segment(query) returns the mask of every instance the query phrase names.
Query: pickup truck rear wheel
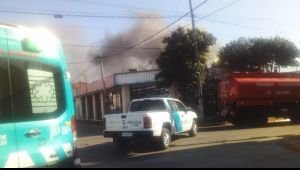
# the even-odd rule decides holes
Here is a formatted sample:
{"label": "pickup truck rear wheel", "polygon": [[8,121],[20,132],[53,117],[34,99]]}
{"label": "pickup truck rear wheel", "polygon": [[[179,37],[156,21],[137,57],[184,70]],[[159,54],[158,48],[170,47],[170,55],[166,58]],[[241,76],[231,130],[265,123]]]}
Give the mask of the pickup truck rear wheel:
{"label": "pickup truck rear wheel", "polygon": [[190,138],[191,137],[195,137],[197,135],[198,131],[198,128],[197,123],[194,119],[192,127],[189,133]]}
{"label": "pickup truck rear wheel", "polygon": [[159,145],[162,150],[168,149],[170,145],[171,141],[171,134],[169,129],[165,128],[163,128],[162,131],[161,135],[159,139]]}

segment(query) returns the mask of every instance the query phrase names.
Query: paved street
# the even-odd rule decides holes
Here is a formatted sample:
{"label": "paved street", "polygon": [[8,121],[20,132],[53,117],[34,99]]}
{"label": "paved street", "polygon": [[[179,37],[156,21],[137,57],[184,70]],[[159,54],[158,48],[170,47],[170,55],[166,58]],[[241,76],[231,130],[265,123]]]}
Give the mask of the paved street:
{"label": "paved street", "polygon": [[175,138],[170,149],[163,151],[158,151],[147,144],[139,143],[127,149],[119,149],[113,144],[111,139],[104,139],[98,127],[96,126],[78,125],[78,129],[79,141],[78,140],[79,152],[83,167],[296,167],[300,168],[300,153],[285,148],[282,144],[282,138],[287,136],[300,135],[300,125],[292,125],[288,122],[281,122],[279,123],[272,123],[265,127],[259,128],[249,128],[239,129],[229,125],[216,127],[200,128],[196,138],[190,138],[186,135],[181,135]]}

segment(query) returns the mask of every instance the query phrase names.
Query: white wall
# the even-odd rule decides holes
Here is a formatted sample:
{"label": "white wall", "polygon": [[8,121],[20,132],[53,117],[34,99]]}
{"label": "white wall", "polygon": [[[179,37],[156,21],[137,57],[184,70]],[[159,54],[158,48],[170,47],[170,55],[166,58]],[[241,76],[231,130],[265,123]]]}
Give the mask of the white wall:
{"label": "white wall", "polygon": [[77,97],[75,99],[76,115],[76,119],[79,120],[83,119],[82,118],[82,109],[81,102],[81,98]]}
{"label": "white wall", "polygon": [[100,94],[101,105],[101,109],[102,115],[101,113],[102,117],[102,121],[104,118],[105,113],[104,102],[104,95],[102,91]]}

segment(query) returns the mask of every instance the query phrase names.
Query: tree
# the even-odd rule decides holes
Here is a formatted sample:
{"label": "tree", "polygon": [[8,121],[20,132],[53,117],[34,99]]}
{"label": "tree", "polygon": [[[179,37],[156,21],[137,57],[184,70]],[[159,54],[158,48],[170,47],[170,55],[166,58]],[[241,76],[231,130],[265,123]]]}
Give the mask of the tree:
{"label": "tree", "polygon": [[242,38],[236,41],[233,41],[228,44],[222,49],[220,51],[219,55],[220,59],[218,64],[222,67],[228,68],[232,71],[270,71],[272,72],[280,70],[280,67],[294,66],[298,64],[296,58],[299,57],[300,52],[293,42],[279,37],[273,38],[254,38],[250,39]]}
{"label": "tree", "polygon": [[193,30],[188,29],[179,28],[173,32],[170,37],[166,37],[163,42],[166,46],[165,50],[162,52],[157,60],[157,63],[161,71],[155,78],[160,81],[160,85],[164,87],[169,87],[173,85],[178,88],[180,95],[180,99],[191,106],[195,106],[197,102],[197,92],[199,79],[204,77],[198,75],[204,75],[203,71],[205,70],[206,66],[206,60],[205,56],[208,51],[210,46],[215,44],[216,40],[213,35],[203,31],[196,29],[196,39],[198,51],[198,56],[195,56],[195,49],[194,51],[195,44],[193,40]]}

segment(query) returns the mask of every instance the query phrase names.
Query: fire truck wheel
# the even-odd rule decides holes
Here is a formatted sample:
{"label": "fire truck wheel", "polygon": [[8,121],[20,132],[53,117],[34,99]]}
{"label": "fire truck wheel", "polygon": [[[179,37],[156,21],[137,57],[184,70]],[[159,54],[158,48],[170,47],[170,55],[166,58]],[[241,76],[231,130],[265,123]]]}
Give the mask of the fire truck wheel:
{"label": "fire truck wheel", "polygon": [[292,123],[300,123],[300,115],[298,114],[291,114],[289,117]]}

